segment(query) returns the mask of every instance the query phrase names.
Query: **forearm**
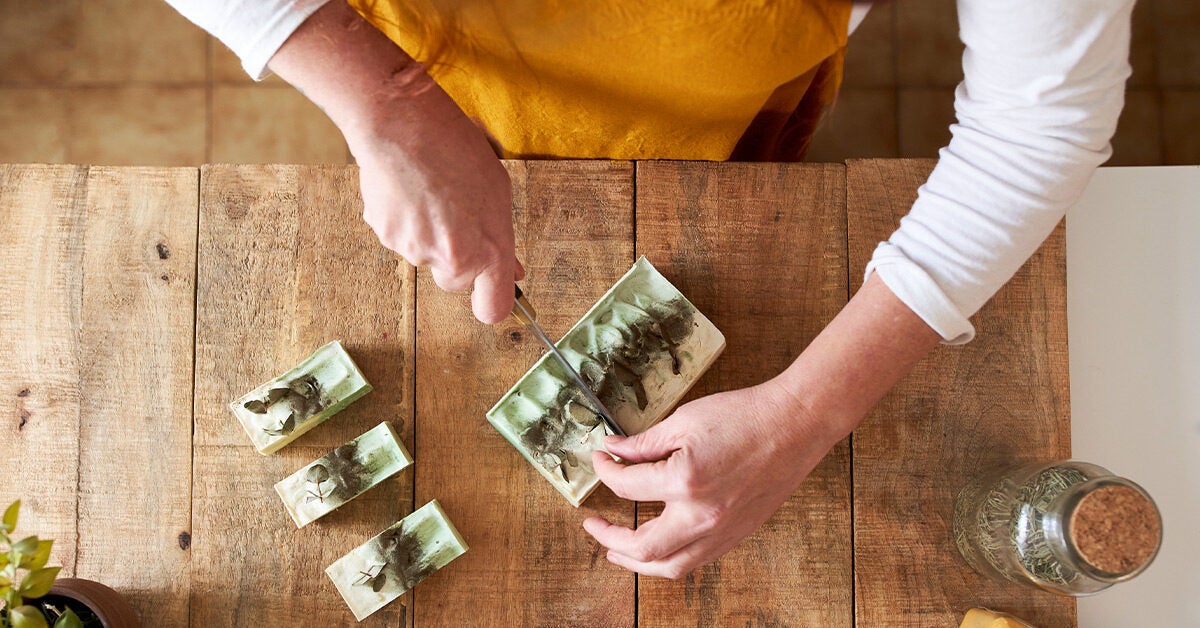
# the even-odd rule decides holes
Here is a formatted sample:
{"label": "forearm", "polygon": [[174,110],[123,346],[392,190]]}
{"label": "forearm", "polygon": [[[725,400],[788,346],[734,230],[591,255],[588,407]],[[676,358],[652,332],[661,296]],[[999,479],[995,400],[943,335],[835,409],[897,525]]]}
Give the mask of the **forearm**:
{"label": "forearm", "polygon": [[353,144],[353,137],[370,135],[370,129],[389,113],[394,116],[405,100],[435,85],[424,68],[357,13],[343,0],[333,0],[317,11],[296,30],[270,60],[269,68],[303,93],[327,114]]}
{"label": "forearm", "polygon": [[1121,110],[1125,79],[1129,75],[1128,54],[1132,0],[1013,0],[959,0],[960,35],[967,47],[963,58],[964,80],[956,91],[957,123],[951,127],[953,138],[899,228],[876,250],[865,272],[878,274],[897,296],[951,343],[967,342],[975,333],[968,319],[1009,280],[1052,231],[1085,188],[1093,170],[1110,156],[1109,142]]}
{"label": "forearm", "polygon": [[897,298],[877,276],[872,275],[846,306],[789,367],[772,381],[785,391],[796,409],[816,422],[831,444],[849,434],[892,386],[905,376],[925,355],[939,344],[941,337]]}

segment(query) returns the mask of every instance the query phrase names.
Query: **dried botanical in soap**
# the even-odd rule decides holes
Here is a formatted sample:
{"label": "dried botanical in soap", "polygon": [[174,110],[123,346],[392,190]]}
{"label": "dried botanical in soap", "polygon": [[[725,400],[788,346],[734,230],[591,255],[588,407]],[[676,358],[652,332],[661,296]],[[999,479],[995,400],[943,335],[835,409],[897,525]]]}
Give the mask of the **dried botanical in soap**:
{"label": "dried botanical in soap", "polygon": [[[724,348],[724,336],[643,258],[556,344],[584,381],[630,435],[641,431],[663,417]],[[599,483],[590,464],[592,452],[600,448],[606,429],[574,382],[557,361],[545,356],[488,413],[488,419],[573,505],[578,505]]]}
{"label": "dried botanical in soap", "polygon": [[328,567],[326,571],[357,619],[361,620],[399,597],[433,573],[467,551],[468,547],[435,499],[349,553]]}
{"label": "dried botanical in soap", "polygon": [[335,341],[320,348],[294,368],[230,403],[230,407],[259,452],[265,454],[274,452],[289,443],[371,390],[371,387],[339,342]]}
{"label": "dried botanical in soap", "polygon": [[385,422],[351,441],[337,448],[276,484],[275,489],[297,526],[301,527],[325,515],[397,473],[411,464],[412,459],[390,424]]}

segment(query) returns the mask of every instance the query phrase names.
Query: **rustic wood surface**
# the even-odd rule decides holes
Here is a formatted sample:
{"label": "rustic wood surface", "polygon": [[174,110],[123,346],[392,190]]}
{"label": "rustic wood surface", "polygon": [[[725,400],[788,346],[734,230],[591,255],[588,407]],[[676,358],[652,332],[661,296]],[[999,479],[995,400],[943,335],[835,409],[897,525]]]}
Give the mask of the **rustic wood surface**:
{"label": "rustic wood surface", "polygon": [[[955,626],[967,609],[976,606],[1005,610],[1042,628],[1075,625],[1075,600],[986,579],[966,568],[951,540],[953,499],[968,480],[1007,464],[1070,457],[1070,440],[1064,233],[1061,225],[1016,276],[972,319],[979,336],[968,345],[938,348],[900,383],[853,434],[854,522],[857,625],[865,626]],[[877,242],[887,238],[908,210],[935,162],[931,160],[855,160],[847,163],[850,268],[862,272]],[[853,276],[851,286],[862,280]]]}
{"label": "rustic wood surface", "polygon": [[[362,220],[356,170],[343,167],[207,166],[201,176],[196,341],[195,450],[194,454],[191,619],[192,626],[351,625],[355,619],[323,572],[324,568],[413,509],[413,475],[409,469],[299,531],[271,487],[300,467],[384,421],[392,421],[407,448],[413,448],[413,271],[376,243],[372,232]],[[333,338],[341,340],[375,390],[278,453],[260,456],[225,404],[287,369]],[[411,625],[411,593],[364,621],[364,625]]]}
{"label": "rustic wood surface", "polygon": [[[960,562],[948,538],[953,496],[966,479],[1001,462],[1069,454],[1064,261],[1061,230],[976,319],[981,338],[963,348],[941,348],[893,393],[849,441],[840,443],[775,517],[721,561],[680,582],[636,577],[609,564],[579,523],[593,512],[625,524],[655,516],[656,505],[624,503],[602,486],[579,510],[570,507],[484,420],[483,414],[543,352],[513,321],[490,328],[473,321],[467,296],[446,294],[379,245],[361,215],[354,167],[210,166],[200,169],[123,169],[64,166],[0,166],[0,379],[0,441],[10,460],[0,502],[24,498],[21,531],[57,539],[54,555],[68,573],[105,581],[127,594],[147,625],[347,625],[354,619],[323,573],[324,566],[435,496],[472,546],[468,554],[365,622],[366,625],[954,625],[972,604],[1004,609],[1044,626],[1074,625],[1074,604],[1036,591],[982,580]],[[860,161],[842,165],[562,162],[510,162],[519,253],[530,273],[523,283],[550,335],[558,337],[643,253],[726,333],[730,347],[691,396],[748,385],[775,374],[810,341],[859,285],[867,254],[906,210],[932,162]],[[376,390],[277,454],[257,455],[225,404],[337,337],[342,340]],[[281,477],[384,420],[391,420],[418,463],[302,531],[295,528],[271,487]]]}
{"label": "rustic wood surface", "polygon": [[55,540],[54,557],[64,565],[64,574],[100,580],[124,592],[147,626],[187,624],[190,556],[184,540],[190,528],[192,371],[197,175],[194,169],[129,169],[40,166],[5,166],[0,173],[0,266],[7,271],[0,274],[0,386],[7,411],[0,433],[7,462],[0,502],[23,498],[19,536],[34,534]]}
{"label": "rustic wood surface", "polygon": [[[634,623],[634,575],[605,561],[602,548],[580,526],[586,516],[599,515],[632,526],[635,507],[602,488],[576,510],[484,419],[484,415],[546,350],[514,318],[490,328],[473,319],[468,296],[442,293],[425,271],[418,280],[417,329],[417,502],[438,498],[471,546],[469,553],[417,589],[416,611],[419,625],[458,626],[485,624],[500,626],[628,626]],[[517,247],[528,274],[521,284],[548,336],[560,338],[633,263],[633,165],[626,163],[588,162],[510,162]]]}
{"label": "rustic wood surface", "polygon": [[[845,177],[842,165],[658,163],[638,163],[637,192],[637,253],[648,257],[727,337],[727,349],[688,398],[759,384],[782,371],[846,303],[845,216]],[[639,578],[639,624],[647,626],[699,625],[852,626],[849,444],[844,440],[821,462],[802,486],[766,524],[722,559],[677,582],[655,578]],[[643,522],[661,513],[660,504],[641,504],[638,518]]]}

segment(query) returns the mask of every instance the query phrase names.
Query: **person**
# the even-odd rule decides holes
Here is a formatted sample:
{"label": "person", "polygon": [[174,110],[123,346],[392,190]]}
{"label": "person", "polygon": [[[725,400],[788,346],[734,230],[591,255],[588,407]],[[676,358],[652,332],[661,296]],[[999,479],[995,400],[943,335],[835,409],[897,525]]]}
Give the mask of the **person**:
{"label": "person", "polygon": [[[508,178],[497,157],[798,160],[820,115],[836,95],[851,17],[863,11],[846,0],[737,1],[650,3],[621,0],[587,2],[434,0],[381,2],[332,0],[167,0],[238,53],[248,73],[260,79],[272,70],[318,104],[341,130],[359,166],[365,218],[383,243],[413,264],[428,266],[438,287],[456,292],[472,288],[473,313],[483,323],[498,323],[512,310],[512,282],[525,274],[515,252]],[[1127,76],[1132,0],[958,0],[964,78],[956,91],[957,122],[934,170],[896,231],[878,246],[864,272],[864,283],[841,312],[782,373],[754,387],[717,393],[685,404],[652,429],[628,438],[609,437],[606,447],[626,465],[597,452],[593,462],[599,478],[623,499],[665,502],[662,514],[634,530],[594,517],[583,527],[608,549],[608,560],[641,574],[677,578],[720,557],[767,520],[833,446],[853,430],[888,389],[939,343],[965,343],[975,334],[969,318],[1016,272],[1079,197],[1094,169],[1108,158]]]}

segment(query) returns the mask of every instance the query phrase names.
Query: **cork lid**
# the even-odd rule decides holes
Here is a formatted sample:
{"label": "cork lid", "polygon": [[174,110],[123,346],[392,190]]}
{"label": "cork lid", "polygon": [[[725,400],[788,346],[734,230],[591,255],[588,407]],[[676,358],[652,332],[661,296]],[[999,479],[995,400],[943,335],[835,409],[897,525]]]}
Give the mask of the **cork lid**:
{"label": "cork lid", "polygon": [[1127,486],[1103,486],[1083,496],[1071,514],[1068,527],[1070,540],[1083,560],[1100,571],[1121,575],[1137,571],[1154,558],[1161,540],[1161,519],[1155,504],[1142,493]]}

